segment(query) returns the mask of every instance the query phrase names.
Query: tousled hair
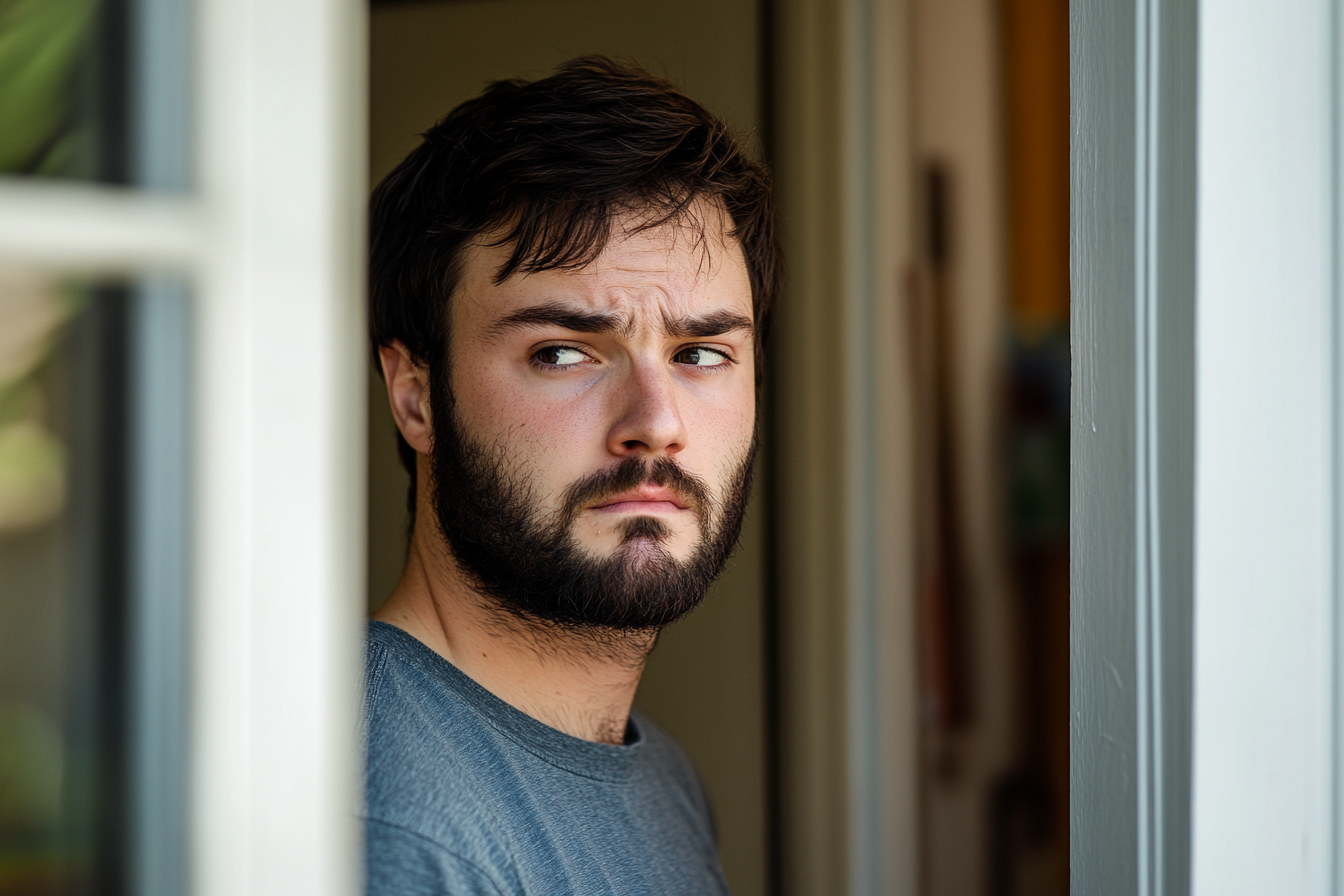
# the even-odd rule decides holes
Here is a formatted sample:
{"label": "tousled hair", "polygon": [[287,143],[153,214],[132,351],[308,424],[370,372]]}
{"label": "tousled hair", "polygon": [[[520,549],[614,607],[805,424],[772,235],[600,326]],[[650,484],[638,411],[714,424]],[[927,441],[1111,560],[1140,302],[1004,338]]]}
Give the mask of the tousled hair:
{"label": "tousled hair", "polygon": [[[675,220],[702,228],[691,207],[702,199],[722,208],[732,221],[730,234],[745,256],[752,291],[758,359],[781,277],[769,172],[748,155],[744,138],[666,80],[633,65],[589,55],[563,64],[553,75],[536,81],[494,81],[477,97],[459,105],[423,135],[423,141],[373,191],[370,210],[369,333],[376,368],[379,348],[400,340],[415,361],[428,367],[432,389],[446,378],[449,302],[460,277],[464,248],[481,234],[512,251],[494,277],[500,283],[516,273],[583,268],[607,246],[615,218],[634,212],[642,230]],[[415,452],[398,434],[399,454],[412,477],[410,503],[414,514]]]}

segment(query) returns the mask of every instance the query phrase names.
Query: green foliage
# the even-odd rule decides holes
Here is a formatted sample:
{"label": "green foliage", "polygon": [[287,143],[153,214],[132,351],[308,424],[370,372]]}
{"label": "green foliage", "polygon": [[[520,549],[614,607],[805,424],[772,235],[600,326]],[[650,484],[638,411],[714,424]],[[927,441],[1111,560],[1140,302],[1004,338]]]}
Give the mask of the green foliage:
{"label": "green foliage", "polygon": [[88,128],[78,122],[78,105],[74,100],[76,75],[82,58],[86,56],[98,8],[97,0],[0,0],[0,172],[28,174],[69,174],[86,154],[81,145],[89,142]]}

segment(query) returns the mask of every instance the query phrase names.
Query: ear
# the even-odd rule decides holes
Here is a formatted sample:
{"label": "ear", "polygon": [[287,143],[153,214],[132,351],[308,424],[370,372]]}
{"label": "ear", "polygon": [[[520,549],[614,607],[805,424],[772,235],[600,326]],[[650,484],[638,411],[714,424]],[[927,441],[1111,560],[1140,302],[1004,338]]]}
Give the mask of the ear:
{"label": "ear", "polygon": [[429,373],[427,369],[415,363],[404,345],[395,339],[391,344],[379,347],[380,361],[387,389],[392,414],[403,437],[412,448],[422,454],[429,454],[432,437],[432,419],[429,401]]}

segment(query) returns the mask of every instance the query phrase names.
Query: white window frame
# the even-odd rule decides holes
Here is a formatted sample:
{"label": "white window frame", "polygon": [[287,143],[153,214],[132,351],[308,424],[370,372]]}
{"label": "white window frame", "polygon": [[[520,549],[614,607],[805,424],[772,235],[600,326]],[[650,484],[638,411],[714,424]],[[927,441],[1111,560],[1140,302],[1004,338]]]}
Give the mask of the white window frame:
{"label": "white window frame", "polygon": [[364,572],[364,398],[363,269],[366,4],[360,0],[197,0],[190,8],[196,36],[191,68],[194,127],[193,187],[185,194],[0,178],[0,263],[62,271],[133,274],[167,271],[185,275],[191,298],[188,594],[189,638],[187,840],[188,891],[199,896],[354,894],[361,891],[357,706]]}

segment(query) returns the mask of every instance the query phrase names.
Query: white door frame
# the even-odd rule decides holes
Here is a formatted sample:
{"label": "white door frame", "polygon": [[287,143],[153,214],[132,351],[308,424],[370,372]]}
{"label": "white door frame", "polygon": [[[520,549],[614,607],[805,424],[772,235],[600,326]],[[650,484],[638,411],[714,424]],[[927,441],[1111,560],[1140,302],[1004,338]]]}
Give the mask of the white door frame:
{"label": "white door frame", "polygon": [[1194,369],[1194,232],[1193,3],[1073,1],[1071,8],[1071,325],[1072,329],[1071,638],[1071,891],[1090,894],[1179,893],[1188,877],[1191,621],[1193,601],[1192,545]]}
{"label": "white door frame", "polygon": [[1339,715],[1340,445],[1339,14],[1329,0],[1288,0],[1282,3],[1072,0],[1073,515],[1072,642],[1072,872],[1074,892],[1218,896],[1273,892],[1338,893]]}

